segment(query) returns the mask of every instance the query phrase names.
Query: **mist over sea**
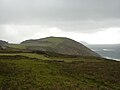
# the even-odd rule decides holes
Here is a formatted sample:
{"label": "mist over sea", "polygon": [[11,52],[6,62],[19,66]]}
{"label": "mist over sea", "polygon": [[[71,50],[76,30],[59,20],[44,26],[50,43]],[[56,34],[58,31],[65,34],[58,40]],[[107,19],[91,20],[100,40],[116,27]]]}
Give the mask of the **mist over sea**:
{"label": "mist over sea", "polygon": [[111,45],[87,45],[88,47],[99,54],[105,58],[110,59],[111,59],[115,60],[120,61],[120,44],[115,44]]}

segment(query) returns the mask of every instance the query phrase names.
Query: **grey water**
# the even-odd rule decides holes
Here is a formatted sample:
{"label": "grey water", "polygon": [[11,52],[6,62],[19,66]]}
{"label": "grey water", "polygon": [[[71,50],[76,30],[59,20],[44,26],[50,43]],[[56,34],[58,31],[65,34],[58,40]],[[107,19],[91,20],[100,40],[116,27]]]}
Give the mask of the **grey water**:
{"label": "grey water", "polygon": [[105,58],[112,59],[119,61],[120,61],[120,44],[105,44],[99,45],[101,44],[93,45],[89,45],[91,44],[87,45],[87,47],[88,47],[94,51],[99,54],[103,57]]}

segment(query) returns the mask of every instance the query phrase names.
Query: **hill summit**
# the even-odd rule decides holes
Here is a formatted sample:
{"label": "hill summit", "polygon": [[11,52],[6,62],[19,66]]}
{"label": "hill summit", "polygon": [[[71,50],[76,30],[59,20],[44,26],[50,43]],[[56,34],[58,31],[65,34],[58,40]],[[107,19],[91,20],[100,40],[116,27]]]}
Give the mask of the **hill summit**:
{"label": "hill summit", "polygon": [[21,45],[25,46],[28,50],[37,51],[52,52],[65,55],[69,55],[82,56],[91,56],[100,57],[100,55],[99,55],[82,44],[78,42],[68,38],[64,37],[46,37],[48,38],[36,39],[32,39],[21,42],[20,46]]}

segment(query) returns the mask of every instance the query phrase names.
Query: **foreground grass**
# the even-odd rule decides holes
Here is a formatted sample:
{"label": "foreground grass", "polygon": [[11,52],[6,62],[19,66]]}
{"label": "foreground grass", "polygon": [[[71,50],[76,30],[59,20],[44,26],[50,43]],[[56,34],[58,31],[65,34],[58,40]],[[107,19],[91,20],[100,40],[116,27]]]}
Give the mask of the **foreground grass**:
{"label": "foreground grass", "polygon": [[[41,60],[44,58],[40,56],[36,59],[33,58],[37,57],[32,54],[28,54],[24,56],[23,54],[19,55],[13,54],[14,55],[8,54],[5,55],[1,54],[0,57],[0,89],[3,90],[120,90],[120,62],[110,61],[104,61],[104,60],[100,62],[87,62],[82,60],[82,62],[76,58],[72,58],[78,61],[73,62],[74,60],[71,62],[59,62],[48,60]],[[92,61],[88,59],[84,59],[90,61]],[[71,60],[69,57],[68,60]],[[53,59],[57,59],[56,57]],[[61,59],[65,59],[67,58],[63,58]],[[52,56],[51,60],[53,58]]]}
{"label": "foreground grass", "polygon": [[[54,56],[54,57],[43,54],[29,53],[0,53],[0,56],[17,56],[15,55],[20,56],[22,56],[34,59],[43,60],[47,60],[58,61],[71,62],[79,61],[84,62],[102,62],[106,61],[106,59],[102,58],[88,57],[90,58],[86,57],[66,57]],[[107,61],[108,61],[109,60],[107,60]]]}
{"label": "foreground grass", "polygon": [[34,59],[47,60],[49,60],[49,58],[41,54],[29,53],[0,53],[0,56],[14,56],[19,55],[17,56],[22,56]]}

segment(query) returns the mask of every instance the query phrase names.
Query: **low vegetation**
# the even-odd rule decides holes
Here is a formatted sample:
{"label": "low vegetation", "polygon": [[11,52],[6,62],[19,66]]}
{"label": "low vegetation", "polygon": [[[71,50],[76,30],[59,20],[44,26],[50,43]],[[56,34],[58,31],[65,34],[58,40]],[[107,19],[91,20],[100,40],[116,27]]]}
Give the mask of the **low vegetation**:
{"label": "low vegetation", "polygon": [[120,90],[120,62],[103,58],[99,55],[83,45],[73,40],[67,38],[53,37],[48,37],[48,38],[33,40],[29,40],[25,41],[20,44],[10,44],[6,42],[2,41],[1,40],[0,49],[0,90]]}
{"label": "low vegetation", "polygon": [[43,54],[23,53],[13,53],[11,54],[4,53],[0,54],[0,89],[3,90],[120,90],[120,62],[107,60],[105,59],[85,57],[53,57],[47,56]]}

